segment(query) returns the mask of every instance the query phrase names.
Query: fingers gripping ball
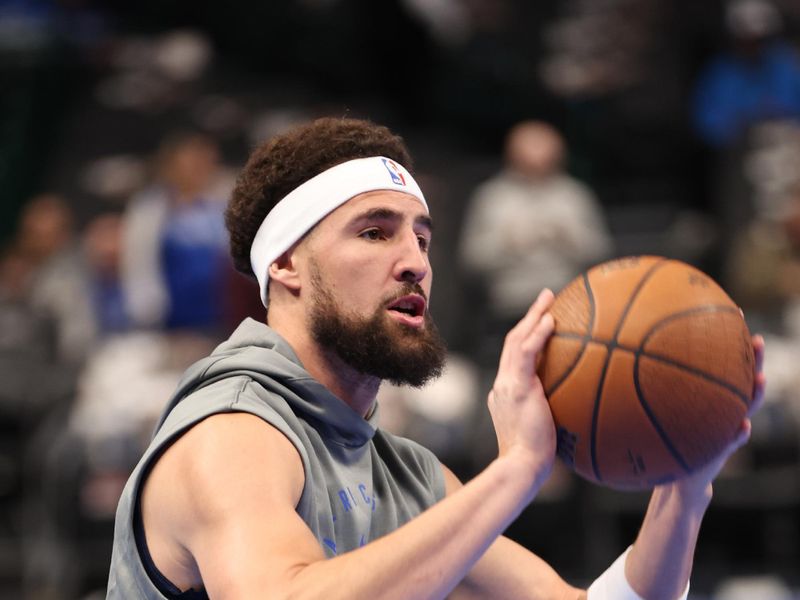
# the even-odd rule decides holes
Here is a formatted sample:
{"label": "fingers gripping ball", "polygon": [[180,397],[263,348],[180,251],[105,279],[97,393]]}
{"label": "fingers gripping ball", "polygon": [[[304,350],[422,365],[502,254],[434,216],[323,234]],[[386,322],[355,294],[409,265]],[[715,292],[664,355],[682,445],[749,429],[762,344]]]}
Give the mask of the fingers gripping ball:
{"label": "fingers gripping ball", "polygon": [[616,489],[641,489],[680,478],[706,464],[734,439],[751,402],[754,358],[750,334],[738,307],[712,279],[686,263],[652,256],[619,259],[596,266],[573,281],[558,294],[551,309],[556,325],[538,368],[557,427],[559,456],[584,478]]}

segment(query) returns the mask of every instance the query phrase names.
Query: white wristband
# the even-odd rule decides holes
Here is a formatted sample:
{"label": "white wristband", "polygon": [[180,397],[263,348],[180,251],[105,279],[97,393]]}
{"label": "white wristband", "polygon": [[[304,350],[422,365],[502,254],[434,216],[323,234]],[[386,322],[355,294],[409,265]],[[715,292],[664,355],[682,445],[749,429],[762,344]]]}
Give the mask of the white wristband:
{"label": "white wristband", "polygon": [[[632,547],[628,547],[628,549],[620,556],[616,560],[603,574],[594,581],[588,589],[587,600],[645,600],[630,587],[625,574],[625,565],[627,557]],[[688,596],[689,588],[688,582],[686,588],[681,596],[676,600],[686,600]]]}

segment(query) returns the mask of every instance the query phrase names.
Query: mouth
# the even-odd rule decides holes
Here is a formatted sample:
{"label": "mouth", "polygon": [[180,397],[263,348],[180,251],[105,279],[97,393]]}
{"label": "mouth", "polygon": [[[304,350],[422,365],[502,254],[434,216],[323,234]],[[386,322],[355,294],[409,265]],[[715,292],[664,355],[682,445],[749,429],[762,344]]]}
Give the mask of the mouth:
{"label": "mouth", "polygon": [[401,322],[414,327],[420,327],[424,322],[424,316],[426,305],[426,301],[421,295],[415,294],[409,294],[397,299],[392,302],[387,306],[387,310],[397,319]]}

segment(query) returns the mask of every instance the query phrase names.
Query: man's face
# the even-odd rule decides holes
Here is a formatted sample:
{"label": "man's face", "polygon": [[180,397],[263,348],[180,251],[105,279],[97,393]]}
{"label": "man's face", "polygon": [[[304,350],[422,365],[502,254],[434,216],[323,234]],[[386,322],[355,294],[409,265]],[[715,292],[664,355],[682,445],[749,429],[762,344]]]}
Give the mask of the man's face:
{"label": "man's face", "polygon": [[398,383],[419,386],[441,372],[446,350],[428,310],[428,305],[432,276],[428,253],[431,237],[431,224],[423,206],[411,196],[399,192],[379,191],[359,195],[326,217],[307,240],[304,290],[308,290],[309,320],[312,335],[318,344],[333,351],[346,363],[360,372]]}

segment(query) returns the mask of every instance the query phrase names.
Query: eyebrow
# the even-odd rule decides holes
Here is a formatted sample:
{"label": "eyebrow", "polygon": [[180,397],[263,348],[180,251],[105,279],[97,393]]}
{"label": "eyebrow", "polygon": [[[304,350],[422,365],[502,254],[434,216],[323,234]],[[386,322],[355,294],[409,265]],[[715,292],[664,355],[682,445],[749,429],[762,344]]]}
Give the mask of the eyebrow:
{"label": "eyebrow", "polygon": [[[403,215],[396,211],[388,208],[378,207],[366,211],[356,216],[353,221],[387,220],[394,221],[399,221],[403,219]],[[430,216],[426,215],[420,215],[414,219],[414,224],[423,226],[431,232],[433,231],[433,222]]]}

